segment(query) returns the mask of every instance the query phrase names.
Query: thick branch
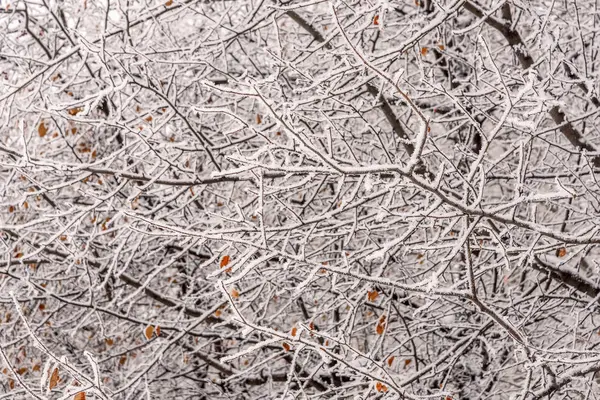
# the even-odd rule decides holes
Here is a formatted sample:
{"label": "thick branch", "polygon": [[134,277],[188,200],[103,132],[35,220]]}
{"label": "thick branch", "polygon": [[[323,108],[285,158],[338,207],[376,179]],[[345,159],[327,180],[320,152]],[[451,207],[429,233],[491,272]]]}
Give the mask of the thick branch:
{"label": "thick branch", "polygon": [[[481,8],[470,1],[464,3],[464,8],[479,18],[483,18],[483,21],[503,35],[513,49],[518,59],[521,66],[524,70],[532,66],[534,62],[532,58],[527,52],[525,44],[518,31],[512,28],[507,24],[502,22],[490,15],[486,15]],[[571,144],[577,148],[584,149],[589,152],[597,152],[597,149],[591,143],[587,142],[581,133],[569,122],[565,120],[565,115],[558,106],[554,106],[548,112],[560,131],[567,139]],[[593,157],[593,165],[600,168],[600,156]]]}

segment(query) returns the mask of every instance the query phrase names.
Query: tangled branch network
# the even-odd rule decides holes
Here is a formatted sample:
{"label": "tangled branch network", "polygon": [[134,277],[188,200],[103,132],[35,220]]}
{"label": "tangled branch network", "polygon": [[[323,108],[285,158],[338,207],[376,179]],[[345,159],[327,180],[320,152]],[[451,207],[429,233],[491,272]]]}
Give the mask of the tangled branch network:
{"label": "tangled branch network", "polygon": [[425,399],[458,400],[598,399],[600,395],[600,185],[600,145],[599,54],[600,0],[0,0],[0,399]]}

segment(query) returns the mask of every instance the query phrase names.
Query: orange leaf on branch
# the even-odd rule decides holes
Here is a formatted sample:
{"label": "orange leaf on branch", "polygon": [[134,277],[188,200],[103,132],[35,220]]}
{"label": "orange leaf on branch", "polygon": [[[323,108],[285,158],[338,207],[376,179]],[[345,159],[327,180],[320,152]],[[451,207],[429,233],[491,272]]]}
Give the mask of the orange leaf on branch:
{"label": "orange leaf on branch", "polygon": [[379,295],[378,291],[377,290],[373,290],[368,292],[368,300],[371,302],[375,302]]}
{"label": "orange leaf on branch", "polygon": [[376,385],[376,390],[379,392],[387,392],[388,390],[387,386],[380,382],[377,382]]}
{"label": "orange leaf on branch", "polygon": [[224,255],[226,256],[223,256],[220,262],[220,267],[222,268],[228,265],[230,260],[230,256],[228,255]]}
{"label": "orange leaf on branch", "polygon": [[145,328],[144,332],[144,336],[149,340],[151,339],[154,333],[155,328],[151,325],[149,325]]}
{"label": "orange leaf on branch", "polygon": [[57,386],[60,379],[58,368],[55,368],[52,373],[50,378],[49,385],[49,389],[51,390],[55,388]]}
{"label": "orange leaf on branch", "polygon": [[44,137],[47,133],[48,130],[43,121],[42,121],[38,127],[38,133],[40,137]]}

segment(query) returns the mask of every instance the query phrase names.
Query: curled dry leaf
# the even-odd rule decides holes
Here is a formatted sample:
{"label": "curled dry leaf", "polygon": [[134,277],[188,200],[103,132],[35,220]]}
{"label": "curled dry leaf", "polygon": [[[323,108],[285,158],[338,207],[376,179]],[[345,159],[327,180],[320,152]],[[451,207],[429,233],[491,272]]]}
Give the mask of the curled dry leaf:
{"label": "curled dry leaf", "polygon": [[296,336],[297,332],[297,328],[295,327],[293,327],[291,331],[291,335],[294,336]]}
{"label": "curled dry leaf", "polygon": [[291,348],[289,344],[285,342],[284,343],[283,341],[282,346],[286,352],[289,352]]}
{"label": "curled dry leaf", "polygon": [[376,390],[379,392],[387,392],[388,390],[387,386],[380,382],[377,382],[376,385]]}
{"label": "curled dry leaf", "polygon": [[46,127],[44,122],[43,121],[39,124],[38,129],[38,133],[40,137],[44,137],[47,133],[48,132],[48,128]]}
{"label": "curled dry leaf", "polygon": [[86,400],[86,393],[84,392],[79,392],[74,396],[74,400]]}
{"label": "curled dry leaf", "polygon": [[373,24],[375,25],[379,25],[379,15],[375,15],[373,19]]}
{"label": "curled dry leaf", "polygon": [[387,360],[388,367],[391,367],[395,359],[395,356],[390,356]]}
{"label": "curled dry leaf", "polygon": [[52,373],[50,378],[49,385],[49,389],[51,390],[55,388],[57,386],[60,379],[59,372],[58,368],[55,368]]}
{"label": "curled dry leaf", "polygon": [[228,255],[224,255],[226,256],[223,256],[220,262],[220,267],[222,268],[228,265],[230,261],[230,256]]}
{"label": "curled dry leaf", "polygon": [[145,328],[144,332],[144,336],[149,340],[151,339],[154,333],[155,327],[151,325],[149,325]]}
{"label": "curled dry leaf", "polygon": [[375,302],[379,295],[378,291],[377,290],[373,290],[368,292],[368,300],[371,302]]}

